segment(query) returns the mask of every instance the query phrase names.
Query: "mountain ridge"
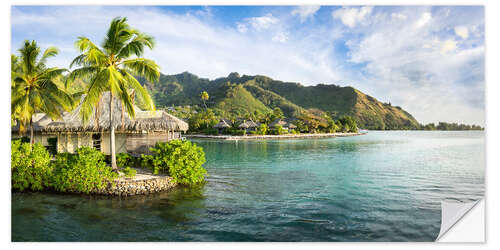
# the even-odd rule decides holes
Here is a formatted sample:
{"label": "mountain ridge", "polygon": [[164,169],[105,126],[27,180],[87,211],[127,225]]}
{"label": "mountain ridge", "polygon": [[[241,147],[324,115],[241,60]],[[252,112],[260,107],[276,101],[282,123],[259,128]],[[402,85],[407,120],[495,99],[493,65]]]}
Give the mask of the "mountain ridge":
{"label": "mountain ridge", "polygon": [[161,74],[159,82],[152,84],[140,78],[141,83],[145,85],[153,96],[157,107],[196,105],[203,105],[199,96],[202,91],[207,91],[210,97],[206,104],[225,116],[240,116],[257,111],[264,112],[279,107],[287,117],[296,118],[310,110],[321,111],[336,119],[346,116],[352,116],[361,128],[382,130],[397,129],[417,129],[421,126],[412,115],[400,107],[393,106],[389,103],[382,103],[375,98],[360,91],[350,86],[340,86],[333,84],[326,84],[322,83],[310,86],[305,86],[296,82],[285,82],[261,75],[240,75],[234,72],[225,77],[220,77],[213,80],[206,78],[201,78],[189,72],[184,72],[176,75],[167,75]]}

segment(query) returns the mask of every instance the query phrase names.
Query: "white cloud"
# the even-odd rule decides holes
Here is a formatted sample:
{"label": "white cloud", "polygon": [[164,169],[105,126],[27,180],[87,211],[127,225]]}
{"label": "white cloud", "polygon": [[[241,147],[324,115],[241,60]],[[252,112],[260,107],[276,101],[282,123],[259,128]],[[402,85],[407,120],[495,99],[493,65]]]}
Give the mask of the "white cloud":
{"label": "white cloud", "polygon": [[333,12],[332,11],[332,16],[335,18],[339,19],[343,22],[342,23],[351,28],[355,27],[358,23],[360,23],[365,20],[366,17],[369,16],[372,11],[373,7],[371,6],[363,6],[365,7],[357,8],[348,8],[344,7]]}
{"label": "white cloud", "polygon": [[[417,120],[424,123],[442,121],[484,124],[484,46],[481,39],[477,40],[466,46],[459,46],[457,41],[449,37],[448,32],[450,26],[455,27],[454,22],[464,22],[460,19],[442,19],[446,16],[436,14],[432,25],[427,25],[433,17],[427,9],[416,10],[412,9],[404,14],[408,18],[395,23],[392,15],[386,19],[357,31],[362,38],[352,38],[346,44],[349,48],[350,62],[366,65],[362,68],[363,74],[358,81],[358,88],[365,91],[383,101],[389,101],[393,104],[401,106],[415,116]],[[481,16],[478,20],[470,20],[470,22],[481,22]],[[418,25],[420,29],[413,29]]]}
{"label": "white cloud", "polygon": [[407,16],[401,13],[392,13],[391,15],[392,19],[400,20],[404,20],[403,21],[407,19]]}
{"label": "white cloud", "polygon": [[419,28],[420,28],[427,24],[432,18],[432,16],[430,12],[424,12],[421,16],[416,23],[416,27]]}
{"label": "white cloud", "polygon": [[447,52],[455,51],[457,48],[457,42],[453,40],[449,39],[449,40],[444,41],[441,46],[441,53],[444,54],[449,53]]}
{"label": "white cloud", "polygon": [[320,6],[308,5],[297,6],[292,12],[292,15],[299,15],[301,23],[305,22],[307,19],[313,17],[316,12],[320,9]]}
{"label": "white cloud", "polygon": [[274,24],[278,23],[279,20],[271,14],[266,14],[268,15],[257,17],[252,17],[247,19],[250,24],[255,30],[259,31],[264,30],[269,28]]}
{"label": "white cloud", "polygon": [[272,39],[272,41],[277,42],[283,43],[287,41],[288,39],[288,33],[284,32],[278,32]]}
{"label": "white cloud", "polygon": [[237,30],[242,33],[248,32],[247,31],[248,29],[246,25],[241,23],[238,23],[237,26]]}
{"label": "white cloud", "polygon": [[[66,67],[78,53],[72,46],[78,36],[86,36],[97,43],[101,42],[111,19],[116,16],[127,16],[131,26],[155,37],[156,46],[152,51],[146,50],[145,57],[153,59],[160,65],[163,74],[175,74],[186,71],[212,79],[227,75],[232,72],[251,75],[260,74],[287,81],[301,82],[306,85],[322,82],[334,82],[344,78],[329,57],[330,50],[317,40],[311,44],[307,41],[314,40],[306,34],[301,41],[291,41],[289,32],[267,26],[278,24],[278,19],[271,15],[247,20],[253,21],[234,26],[216,25],[210,20],[194,15],[182,15],[162,12],[153,8],[97,7],[89,11],[89,7],[73,6],[72,7],[52,8],[46,11],[28,12],[13,10],[12,18],[17,20],[12,25],[13,37],[12,53],[17,49],[23,39],[35,39],[43,46],[54,45],[60,48],[68,48],[55,58],[48,61],[50,65]],[[269,28],[258,32],[248,32],[253,28]],[[58,20],[56,29],[52,20]],[[41,21],[31,22],[35,17]],[[329,38],[322,33],[321,37]],[[17,19],[21,14],[23,19]]]}
{"label": "white cloud", "polygon": [[[54,7],[33,11],[24,11],[20,8],[12,7],[12,53],[18,49],[23,39],[36,39],[43,48],[53,44],[61,49],[60,55],[49,61],[50,65],[66,67],[78,53],[72,46],[77,36],[87,36],[97,43],[101,43],[112,16],[127,16],[132,26],[155,37],[157,43],[153,51],[147,51],[145,56],[156,61],[164,74],[175,74],[185,71],[213,79],[235,71],[248,75],[263,74],[279,80],[300,82],[306,85],[321,83],[333,83],[352,86],[380,100],[400,106],[424,123],[442,121],[484,124],[484,18],[480,8],[475,15],[475,9],[456,15],[457,9],[452,8],[448,17],[443,13],[427,7],[412,7],[392,8],[388,11],[378,7],[375,15],[370,7],[342,8],[343,12],[335,15],[346,25],[303,26],[291,27],[284,21],[294,15],[280,16],[266,15],[242,20],[237,23],[217,23],[212,16],[201,13],[177,14],[148,7],[92,7],[73,6],[69,7]],[[468,26],[469,37],[463,40],[450,33],[450,28],[458,26]],[[414,25],[427,16],[428,20],[417,30]]]}
{"label": "white cloud", "polygon": [[463,26],[458,26],[454,28],[455,34],[462,38],[463,39],[467,39],[469,36],[469,32],[467,27]]}

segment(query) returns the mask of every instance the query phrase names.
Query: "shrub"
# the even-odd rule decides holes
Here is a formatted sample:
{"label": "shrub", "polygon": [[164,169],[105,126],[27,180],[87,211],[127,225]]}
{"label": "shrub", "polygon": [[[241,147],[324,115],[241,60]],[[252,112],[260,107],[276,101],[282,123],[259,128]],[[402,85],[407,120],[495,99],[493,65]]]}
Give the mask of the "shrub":
{"label": "shrub", "polygon": [[281,125],[277,125],[275,129],[274,130],[274,134],[277,135],[282,135],[286,133],[286,132]]}
{"label": "shrub", "polygon": [[256,131],[252,131],[254,130],[250,131],[250,134],[252,135],[256,135],[259,133]]}
{"label": "shrub", "polygon": [[54,169],[52,181],[53,188],[58,191],[66,192],[64,191],[74,192],[87,193],[104,188],[108,181],[118,177],[117,173],[113,172],[111,168],[107,166],[104,160],[105,157],[103,153],[93,148],[87,147],[82,147],[77,150],[76,154],[63,153],[56,155],[56,158],[52,165]]}
{"label": "shrub", "polygon": [[125,175],[125,176],[130,178],[135,176],[137,172],[135,169],[129,167],[125,167],[127,168],[122,169],[122,171]]}
{"label": "shrub", "polygon": [[203,130],[203,132],[204,134],[209,135],[216,135],[218,134],[218,130],[216,128],[210,127]]}
{"label": "shrub", "polygon": [[11,142],[11,175],[12,187],[19,190],[30,189],[35,191],[44,189],[49,186],[52,169],[50,165],[50,155],[45,148],[45,147],[38,143],[31,145],[30,143],[22,142],[19,140],[15,140]]}
{"label": "shrub", "polygon": [[120,153],[116,155],[116,158],[117,166],[120,168],[134,167],[136,165],[137,161],[136,157],[133,156],[127,153]]}
{"label": "shrub", "polygon": [[160,168],[154,165],[153,163],[153,159],[154,159],[153,155],[147,155],[141,154],[140,160],[140,164],[139,165],[143,168],[148,168],[152,170],[153,174],[159,174]]}
{"label": "shrub", "polygon": [[233,130],[231,133],[232,135],[241,136],[245,135],[246,133],[246,131],[244,130]]}
{"label": "shrub", "polygon": [[268,126],[265,124],[261,124],[257,131],[258,134],[262,135],[266,135],[268,131]]}
{"label": "shrub", "polygon": [[195,144],[193,144],[189,141],[174,140],[169,142],[160,142],[150,149],[153,155],[149,156],[142,156],[149,162],[150,162],[155,172],[162,171],[168,171],[168,173],[173,179],[173,181],[181,184],[190,185],[202,182],[207,172],[202,166],[206,161],[203,149]]}

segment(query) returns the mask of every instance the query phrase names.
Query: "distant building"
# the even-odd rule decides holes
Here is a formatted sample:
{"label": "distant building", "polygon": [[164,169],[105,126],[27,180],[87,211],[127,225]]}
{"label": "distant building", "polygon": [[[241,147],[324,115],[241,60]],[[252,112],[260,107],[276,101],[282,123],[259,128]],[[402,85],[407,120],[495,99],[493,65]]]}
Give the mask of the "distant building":
{"label": "distant building", "polygon": [[247,121],[245,121],[238,126],[238,128],[245,130],[246,134],[247,133],[250,131],[255,131],[259,126],[260,125],[250,120]]}
{"label": "distant building", "polygon": [[284,121],[280,119],[277,119],[275,120],[269,124],[269,127],[272,128],[278,128],[276,127],[281,126],[284,130],[288,131],[289,129],[293,129],[297,128],[297,126],[291,123]]}
{"label": "distant building", "polygon": [[221,118],[220,122],[213,126],[213,128],[219,129],[217,130],[219,131],[217,132],[222,133],[224,129],[231,128],[230,122],[230,120],[228,124],[228,120],[222,119]]}

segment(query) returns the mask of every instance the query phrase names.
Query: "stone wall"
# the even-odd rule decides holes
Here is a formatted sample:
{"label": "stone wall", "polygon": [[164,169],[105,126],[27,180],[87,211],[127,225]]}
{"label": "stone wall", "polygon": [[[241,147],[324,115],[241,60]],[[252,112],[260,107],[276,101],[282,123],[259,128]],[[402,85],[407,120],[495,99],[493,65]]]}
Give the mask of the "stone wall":
{"label": "stone wall", "polygon": [[151,176],[148,178],[132,179],[124,178],[120,178],[114,181],[114,186],[110,182],[105,189],[95,192],[98,194],[105,195],[128,196],[149,194],[161,192],[168,190],[176,186],[176,183],[172,182],[172,177],[168,176]]}

